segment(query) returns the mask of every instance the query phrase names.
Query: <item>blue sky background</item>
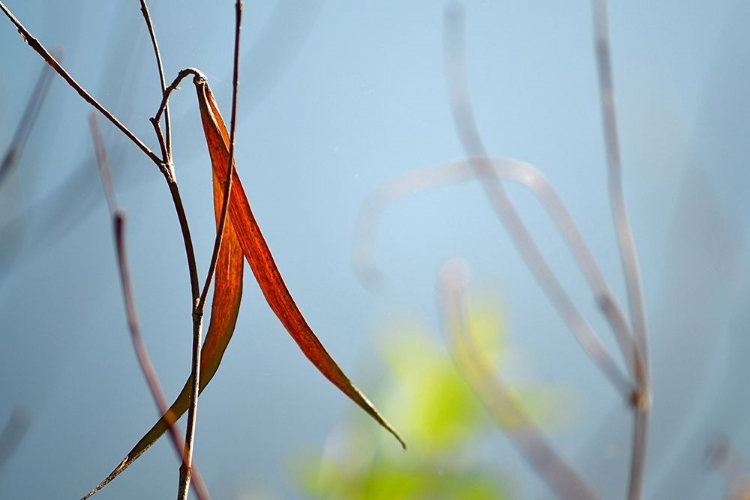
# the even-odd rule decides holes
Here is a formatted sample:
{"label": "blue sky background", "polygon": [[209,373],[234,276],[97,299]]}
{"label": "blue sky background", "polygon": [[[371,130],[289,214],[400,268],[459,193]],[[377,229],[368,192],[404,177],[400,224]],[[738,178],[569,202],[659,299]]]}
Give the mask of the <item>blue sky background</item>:
{"label": "blue sky background", "polygon": [[[555,315],[474,183],[426,192],[390,208],[381,220],[377,254],[382,270],[391,277],[386,291],[373,295],[360,285],[351,267],[351,245],[358,211],[373,188],[396,175],[464,157],[450,115],[443,65],[443,3],[430,1],[369,3],[291,0],[287,2],[246,2],[237,150],[239,171],[257,218],[296,301],[331,353],[378,404],[378,325],[406,313],[420,318],[441,336],[434,293],[436,269],[447,257],[466,258],[476,282],[501,290],[509,312],[514,346],[529,364],[519,378],[573,387],[581,404],[572,425],[552,435],[555,442],[609,499],[620,496],[624,486],[630,416]],[[741,0],[716,1],[612,2],[609,11],[615,83],[624,162],[626,195],[641,260],[651,333],[655,399],[646,488],[648,498],[717,498],[725,486],[704,460],[705,447],[718,435],[728,435],[740,452],[750,457],[746,394],[750,285],[747,244],[750,41],[750,4]],[[56,77],[18,170],[0,190],[0,353],[0,422],[20,404],[31,413],[31,427],[16,455],[0,474],[0,498],[78,498],[111,470],[155,419],[156,412],[137,365],[126,328],[111,233],[86,120],[90,108]],[[490,154],[533,162],[549,177],[570,209],[615,291],[625,300],[609,210],[589,2],[465,2],[469,85],[479,128]],[[196,458],[215,498],[299,498],[290,470],[304,453],[315,454],[353,407],[307,363],[271,312],[248,272],[236,334],[214,381],[201,399]],[[171,396],[180,389],[189,371],[190,302],[184,250],[166,186],[155,166],[102,120],[120,204],[126,210],[128,245],[144,334],[165,388]],[[149,122],[161,98],[152,53],[137,2],[7,0],[8,6],[47,47],[62,46],[67,70],[153,148],[158,148]],[[205,71],[226,117],[230,110],[233,2],[155,1],[149,2],[170,81],[185,66]],[[209,167],[192,86],[186,82],[172,100],[175,123],[175,160],[202,274],[208,265],[213,237]],[[8,143],[43,64],[8,22],[0,19],[0,149]],[[508,189],[561,279],[611,348],[615,346],[570,258],[537,202],[519,187]],[[171,497],[177,484],[176,460],[166,439],[99,495],[102,499]],[[522,478],[521,498],[549,497],[498,431],[496,438],[498,460]]]}

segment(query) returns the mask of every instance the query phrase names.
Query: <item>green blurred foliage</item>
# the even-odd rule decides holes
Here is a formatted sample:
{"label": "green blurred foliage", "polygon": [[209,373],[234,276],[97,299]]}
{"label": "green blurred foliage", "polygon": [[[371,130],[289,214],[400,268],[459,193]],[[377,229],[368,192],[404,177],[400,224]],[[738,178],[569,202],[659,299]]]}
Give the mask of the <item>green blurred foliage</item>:
{"label": "green blurred foliage", "polygon": [[474,435],[480,428],[484,415],[481,405],[470,388],[456,370],[450,357],[437,349],[426,332],[414,328],[403,330],[389,337],[385,344],[384,354],[395,380],[385,390],[385,411],[396,421],[399,428],[419,450],[432,455],[453,452]]}
{"label": "green blurred foliage", "polygon": [[[390,377],[384,377],[381,395],[377,399],[386,415],[407,440],[408,450],[403,453],[359,412],[354,413],[345,426],[331,434],[320,457],[312,458],[303,464],[299,478],[303,491],[314,498],[337,500],[493,500],[513,498],[510,480],[497,465],[481,454],[479,444],[501,430],[457,369],[450,354],[430,331],[413,319],[388,328],[382,338],[381,347]],[[495,294],[472,295],[467,305],[469,325],[479,345],[500,368],[511,355],[507,340],[507,331],[500,301]],[[562,391],[534,386],[513,391],[536,421],[544,426],[559,424],[559,412],[569,395]]]}

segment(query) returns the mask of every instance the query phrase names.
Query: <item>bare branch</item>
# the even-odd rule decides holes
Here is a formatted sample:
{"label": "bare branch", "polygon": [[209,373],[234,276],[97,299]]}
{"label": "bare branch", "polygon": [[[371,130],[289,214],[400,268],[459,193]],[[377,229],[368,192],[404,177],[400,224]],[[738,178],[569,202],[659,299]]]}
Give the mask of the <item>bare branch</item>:
{"label": "bare branch", "polygon": [[[154,51],[158,70],[161,88],[163,97],[166,92],[166,83],[164,70],[161,56],[155,31],[146,0],[140,0],[141,9],[150,37]],[[163,145],[163,151],[165,160],[168,164],[172,164],[171,131],[171,123],[168,105],[166,105],[164,114],[165,120],[166,140],[159,143]],[[160,130],[157,134],[160,135]]]}
{"label": "bare branch", "polygon": [[[633,348],[631,334],[620,307],[608,286],[596,261],[563,202],[547,178],[533,165],[513,159],[487,158],[461,160],[408,173],[382,184],[369,196],[359,216],[354,241],[352,258],[355,268],[364,283],[371,283],[373,278],[382,278],[375,261],[374,251],[377,222],[385,208],[403,198],[425,190],[471,180],[478,176],[471,162],[483,160],[489,162],[491,169],[481,171],[482,180],[497,180],[517,182],[528,188],[541,203],[551,218],[568,247],[592,292],[610,322],[623,355],[627,359]],[[633,385],[607,352],[603,348],[591,347],[596,363],[625,400],[630,400],[634,390]]]}
{"label": "bare branch", "polygon": [[[229,162],[227,179],[225,183],[223,203],[210,263],[203,289],[200,297],[196,305],[196,315],[202,317],[209,288],[214,275],[219,253],[227,223],[229,203],[235,164],[234,157],[236,126],[237,105],[239,81],[239,66],[240,42],[243,0],[237,0],[235,6],[235,32],[233,58],[233,88],[230,130]],[[178,500],[187,500],[187,493],[190,482],[191,473],[192,445],[194,438],[198,396],[200,389],[199,383],[200,373],[200,330],[194,339],[191,396],[186,436],[185,460],[181,469],[178,493]]]}
{"label": "bare branch", "polygon": [[[613,377],[613,362],[589,322],[584,318],[560,283],[531,236],[500,182],[492,182],[493,168],[476,126],[467,87],[463,43],[463,13],[454,7],[446,11],[445,24],[445,44],[446,72],[452,110],[458,133],[464,148],[471,158],[470,163],[475,171],[475,175],[481,179],[483,188],[493,208],[506,228],[517,248],[550,302],[592,360],[618,391],[622,389],[622,382]],[[624,326],[621,321],[612,325],[616,332]],[[597,301],[602,304],[602,296],[596,296]],[[632,395],[628,391],[627,400]]]}
{"label": "bare branch", "polygon": [[612,215],[623,265],[635,342],[632,354],[632,361],[638,390],[631,403],[635,412],[631,469],[628,496],[630,500],[637,500],[642,498],[648,424],[650,409],[651,389],[649,364],[647,330],[644,301],[638,260],[622,187],[622,171],[616,120],[612,72],[608,33],[606,5],[605,0],[592,0],[596,55],[602,113],[608,166],[608,182]]}
{"label": "bare branch", "polygon": [[[113,222],[117,257],[128,325],[137,359],[158,409],[160,416],[170,410],[157,374],[153,365],[142,337],[133,287],[130,275],[124,231],[125,215],[123,211],[117,208],[111,175],[106,155],[106,151],[99,126],[95,114],[91,113],[89,117],[89,122],[106,199]],[[210,500],[210,495],[196,467],[194,467],[195,478],[193,483],[196,494],[200,500]],[[182,459],[183,455],[184,445],[178,426],[174,425],[169,428],[169,433],[177,455]]]}
{"label": "bare branch", "polygon": [[217,234],[215,240],[208,272],[201,295],[199,304],[199,308],[203,308],[207,299],[208,291],[213,277],[227,222],[229,203],[235,164],[234,157],[236,126],[237,102],[239,82],[239,66],[240,44],[242,1],[238,0],[236,4],[236,14],[233,74],[233,89],[232,104],[230,124],[230,141],[229,152],[230,164],[228,167],[229,174],[224,186],[224,194],[220,218],[217,227]]}
{"label": "bare branch", "polygon": [[169,86],[167,86],[163,94],[162,100],[158,109],[157,112],[152,119],[158,121],[161,117],[162,113],[164,113],[166,109],[170,95],[177,89],[182,80],[188,76],[202,76],[202,73],[198,70],[194,68],[185,68],[180,71],[177,76]]}
{"label": "bare branch", "polygon": [[30,46],[87,102],[97,109],[103,115],[120,130],[154,162],[163,172],[166,169],[165,162],[154,153],[132,132],[123,124],[109,111],[87,92],[58,62],[52,54],[35,38],[29,32],[6,6],[1,0],[0,3],[0,9],[10,20],[15,25],[25,42]]}
{"label": "bare branch", "polygon": [[468,326],[464,303],[465,286],[468,278],[459,265],[448,262],[441,267],[438,293],[443,314],[444,329],[449,339],[450,351],[461,374],[505,432],[511,442],[559,498],[570,500],[594,500],[600,497],[584,480],[578,472],[563,458],[546,438],[522,405],[496,372],[492,363],[477,345]]}

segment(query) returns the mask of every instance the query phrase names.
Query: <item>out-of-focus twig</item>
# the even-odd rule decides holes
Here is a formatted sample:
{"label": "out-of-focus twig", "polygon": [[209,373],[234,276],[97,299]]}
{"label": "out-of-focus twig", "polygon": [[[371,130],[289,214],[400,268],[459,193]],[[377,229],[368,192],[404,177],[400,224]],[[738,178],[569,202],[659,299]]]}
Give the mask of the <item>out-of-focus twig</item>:
{"label": "out-of-focus twig", "polygon": [[631,358],[637,389],[630,402],[634,412],[634,423],[631,468],[628,499],[639,500],[642,495],[651,398],[647,330],[644,301],[638,260],[624,197],[622,182],[622,171],[615,110],[614,93],[608,32],[606,0],[592,0],[595,43],[599,84],[608,167],[608,180],[611,209],[622,261],[630,308],[630,317],[634,339],[634,346]]}
{"label": "out-of-focus twig", "polygon": [[[95,113],[88,116],[105,196],[113,222],[117,257],[128,325],[137,359],[161,416],[169,410],[169,406],[142,336],[135,300],[135,296],[130,275],[124,231],[125,215],[117,206],[111,175],[107,160],[105,147]],[[193,486],[197,496],[201,500],[210,500],[210,495],[196,466],[192,465]],[[169,433],[175,450],[183,463],[185,445],[181,437],[178,425],[170,426]]]}
{"label": "out-of-focus twig", "polygon": [[[571,252],[596,300],[600,302],[607,302],[606,312],[614,331],[624,358],[632,351],[632,337],[620,307],[609,288],[597,263],[566,207],[548,179],[532,164],[513,159],[489,158],[472,158],[413,171],[383,183],[368,197],[359,215],[354,239],[352,259],[356,271],[365,285],[384,281],[376,263],[374,252],[378,221],[385,209],[401,199],[424,190],[476,179],[477,173],[471,162],[478,161],[488,162],[491,170],[483,170],[479,173],[484,180],[499,180],[516,182],[528,188],[542,204],[556,226]],[[624,399],[630,398],[633,391],[633,385],[608,353],[597,343],[591,348],[597,364]]]}
{"label": "out-of-focus twig", "polygon": [[[87,91],[65,70],[55,58],[20,22],[4,3],[0,0],[0,9],[15,26],[25,42],[45,60],[83,99],[94,107],[122,132],[157,166],[167,182],[178,219],[185,249],[191,286],[191,312],[195,309],[199,296],[198,274],[193,243],[188,222],[181,195],[172,166],[168,163],[166,158],[159,158],[153,151],[116,117]],[[165,109],[170,90],[169,86],[163,93],[163,98],[158,115]],[[193,332],[199,332],[201,328],[200,322],[195,320],[195,314]],[[160,129],[156,127],[161,143]],[[175,89],[178,81],[174,85]]]}
{"label": "out-of-focus twig", "polygon": [[598,494],[589,486],[575,469],[561,457],[498,374],[493,364],[478,345],[468,325],[464,301],[465,288],[468,278],[463,265],[455,261],[448,261],[440,270],[438,294],[443,315],[444,329],[448,337],[451,353],[460,372],[495,419],[501,426],[512,443],[559,498],[569,500],[583,500],[600,498]]}
{"label": "out-of-focus twig", "polygon": [[[4,181],[7,176],[18,162],[49,90],[53,74],[53,70],[49,65],[45,64],[40,73],[36,83],[19,122],[16,128],[10,144],[5,154],[0,162],[0,186],[2,186]],[[52,49],[52,56],[59,60],[62,58],[62,49]]]}
{"label": "out-of-focus twig", "polygon": [[[604,0],[593,0],[594,27],[609,171],[609,190],[614,222],[624,268],[630,306],[630,327],[621,314],[612,294],[607,291],[595,297],[615,333],[629,331],[630,341],[620,340],[620,345],[634,380],[635,389],[626,399],[633,409],[634,423],[631,467],[628,494],[629,500],[639,500],[642,496],[650,398],[650,385],[648,369],[645,315],[638,265],[622,191],[620,158],[618,146],[609,48],[606,25],[606,10]],[[477,129],[469,96],[464,57],[463,12],[454,6],[446,10],[445,35],[446,72],[454,121],[461,141],[489,199],[547,296],[595,362],[599,364],[596,354],[589,346],[599,342],[593,331],[582,323],[583,319],[559,283],[531,238],[500,183],[486,180],[492,173],[492,165]]]}
{"label": "out-of-focus twig", "polygon": [[[494,179],[495,173],[477,129],[469,96],[466,75],[463,40],[463,12],[454,6],[447,9],[445,19],[445,45],[446,75],[454,120],[462,145],[471,159],[470,163],[479,179],[490,203],[507,230],[517,248],[550,302],[591,358],[617,390],[619,383],[611,378],[611,367],[601,362],[609,356],[589,322],[583,317],[559,281],[529,233],[501,183]],[[600,284],[595,299],[600,305],[607,305],[604,311],[615,333],[620,332],[628,326],[617,311],[616,301],[607,287]],[[581,254],[578,247],[568,245],[585,274],[591,274],[585,270],[595,268],[588,260],[589,255]],[[627,346],[630,342],[620,338],[620,346]],[[569,232],[570,227],[562,226]]]}
{"label": "out-of-focus twig", "polygon": [[163,161],[154,153],[130,130],[92,96],[62,67],[54,56],[26,29],[9,9],[0,0],[0,9],[16,27],[19,33],[27,44],[33,49],[87,102],[93,106],[120,130],[158,166],[163,167]]}

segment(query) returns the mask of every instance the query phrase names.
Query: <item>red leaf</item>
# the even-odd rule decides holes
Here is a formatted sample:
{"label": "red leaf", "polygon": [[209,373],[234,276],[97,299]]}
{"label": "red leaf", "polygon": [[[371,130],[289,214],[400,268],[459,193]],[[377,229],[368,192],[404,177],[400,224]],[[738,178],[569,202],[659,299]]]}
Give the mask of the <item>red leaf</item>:
{"label": "red leaf", "polygon": [[[305,355],[318,369],[323,375],[387,430],[405,447],[405,443],[398,434],[380,414],[359,389],[355,387],[329,354],[307,323],[288,290],[256,221],[236,170],[233,170],[229,217],[241,248],[266,299],[271,308]],[[197,77],[194,80],[198,94],[198,98],[203,127],[213,164],[215,179],[223,186],[226,180],[229,161],[229,136],[216,102],[205,78]]]}

